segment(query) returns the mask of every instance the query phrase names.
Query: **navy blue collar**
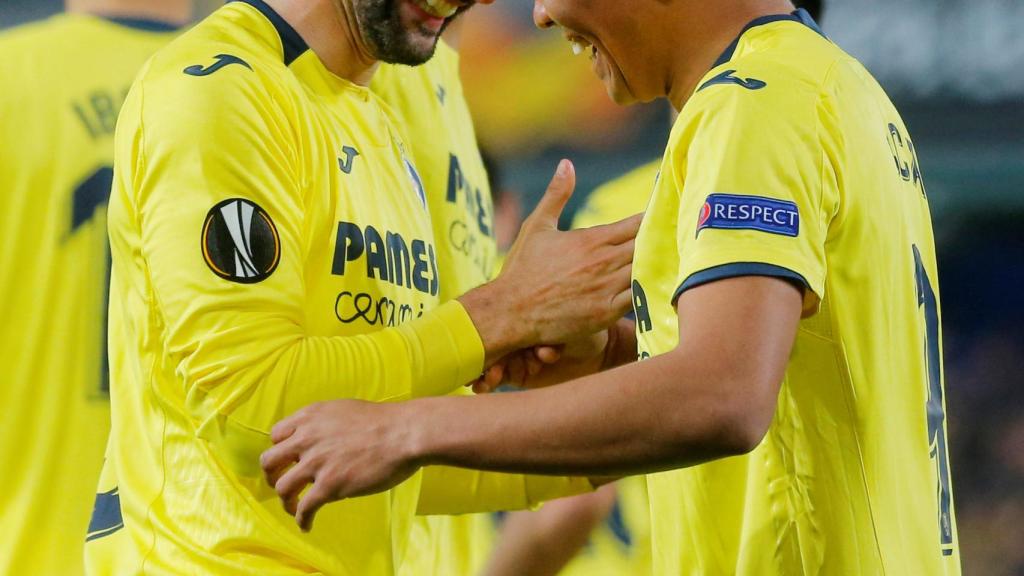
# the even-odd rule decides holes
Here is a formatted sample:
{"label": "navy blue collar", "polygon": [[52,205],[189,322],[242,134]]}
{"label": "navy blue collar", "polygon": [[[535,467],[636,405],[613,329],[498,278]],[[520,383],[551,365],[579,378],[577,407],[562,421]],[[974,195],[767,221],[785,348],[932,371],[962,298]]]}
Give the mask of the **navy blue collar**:
{"label": "navy blue collar", "polygon": [[281,40],[283,48],[283,55],[285,66],[289,65],[301,55],[309,49],[308,45],[293,27],[272,8],[262,0],[228,0],[242,2],[253,7],[266,17],[274,27]]}
{"label": "navy blue collar", "polygon": [[822,36],[827,37],[811,15],[804,9],[800,8],[789,14],[768,15],[757,18],[748,23],[739,34],[714,63],[712,69],[726,63],[731,60],[742,36],[750,29],[772,23],[782,21],[791,21],[800,23],[810,28]]}
{"label": "navy blue collar", "polygon": [[172,32],[180,30],[180,26],[168,22],[157,20],[125,17],[107,16],[100,15],[99,17],[109,22],[122,26],[134,29],[151,32]]}

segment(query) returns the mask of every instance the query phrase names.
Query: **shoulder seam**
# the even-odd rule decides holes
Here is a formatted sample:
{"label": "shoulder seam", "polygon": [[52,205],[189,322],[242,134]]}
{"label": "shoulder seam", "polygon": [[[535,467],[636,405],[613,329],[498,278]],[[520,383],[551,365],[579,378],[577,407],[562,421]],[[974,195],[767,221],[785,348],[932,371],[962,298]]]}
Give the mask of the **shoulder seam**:
{"label": "shoulder seam", "polygon": [[[831,77],[837,66],[843,61],[843,57],[836,57],[829,65],[821,78],[820,83],[817,87],[817,93],[815,101],[816,108],[818,107],[827,96],[825,88],[828,84]],[[819,171],[819,185],[818,212],[822,215],[824,198],[824,180],[825,152],[822,148],[820,157],[821,159],[821,165]],[[816,109],[814,115],[816,126],[815,130],[820,143],[822,132],[822,124],[820,115]],[[836,210],[832,213],[827,215],[827,220],[823,218],[821,221],[831,223],[835,217],[839,210],[842,198],[836,197]],[[823,237],[827,239],[828,226],[825,227]]]}

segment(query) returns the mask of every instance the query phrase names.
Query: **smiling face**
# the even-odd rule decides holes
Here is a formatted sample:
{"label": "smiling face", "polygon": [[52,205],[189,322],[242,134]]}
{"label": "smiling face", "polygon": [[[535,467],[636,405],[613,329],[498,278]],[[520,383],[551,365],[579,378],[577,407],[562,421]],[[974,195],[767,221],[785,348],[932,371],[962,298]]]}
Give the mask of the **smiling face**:
{"label": "smiling face", "polygon": [[616,103],[623,104],[649,100],[660,96],[652,66],[654,60],[644,50],[644,30],[641,25],[635,0],[534,0],[534,20],[538,27],[545,28],[557,26],[561,28],[574,53],[581,57],[590,58],[594,72],[604,84],[609,95]]}
{"label": "smiling face", "polygon": [[394,64],[419,65],[430,59],[444,28],[460,14],[475,3],[465,0],[346,0],[351,3],[360,32],[373,57],[381,61]]}

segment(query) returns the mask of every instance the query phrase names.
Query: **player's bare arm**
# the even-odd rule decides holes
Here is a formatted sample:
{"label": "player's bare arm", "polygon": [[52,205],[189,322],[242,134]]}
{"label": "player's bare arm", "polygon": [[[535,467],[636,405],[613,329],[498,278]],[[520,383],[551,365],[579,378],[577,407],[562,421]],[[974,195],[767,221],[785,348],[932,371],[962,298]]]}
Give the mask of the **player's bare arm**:
{"label": "player's bare arm", "polygon": [[[303,527],[308,528],[317,509],[328,501],[374,493],[392,487],[423,465],[440,464],[500,471],[597,476],[640,474],[682,467],[750,451],[760,442],[773,417],[777,395],[801,314],[802,291],[784,280],[760,277],[741,277],[712,283],[686,291],[678,300],[680,344],[673,352],[558,386],[517,394],[434,399],[387,405],[342,401],[314,405],[279,423],[272,432],[276,446],[265,453],[261,461],[267,475]],[[312,488],[296,503],[297,495],[312,482]]]}
{"label": "player's bare arm", "polygon": [[600,524],[611,511],[616,502],[616,491],[614,485],[607,485],[594,492],[548,502],[540,510],[513,512],[507,516],[501,528],[500,537],[488,564],[483,571],[484,576],[516,576],[524,574],[535,576],[556,576],[587,543],[592,531]]}

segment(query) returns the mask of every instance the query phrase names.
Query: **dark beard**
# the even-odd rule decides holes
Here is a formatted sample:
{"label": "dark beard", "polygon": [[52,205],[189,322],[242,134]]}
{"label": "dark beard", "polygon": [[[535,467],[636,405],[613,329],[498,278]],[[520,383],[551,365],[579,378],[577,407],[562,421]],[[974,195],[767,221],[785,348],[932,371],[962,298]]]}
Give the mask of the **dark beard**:
{"label": "dark beard", "polygon": [[[425,63],[433,56],[440,33],[427,49],[413,42],[412,37],[416,32],[408,31],[402,26],[399,4],[402,0],[356,0],[357,18],[361,26],[361,32],[375,58],[386,63],[416,66]],[[470,6],[463,6],[444,22],[441,32],[459,15]]]}

